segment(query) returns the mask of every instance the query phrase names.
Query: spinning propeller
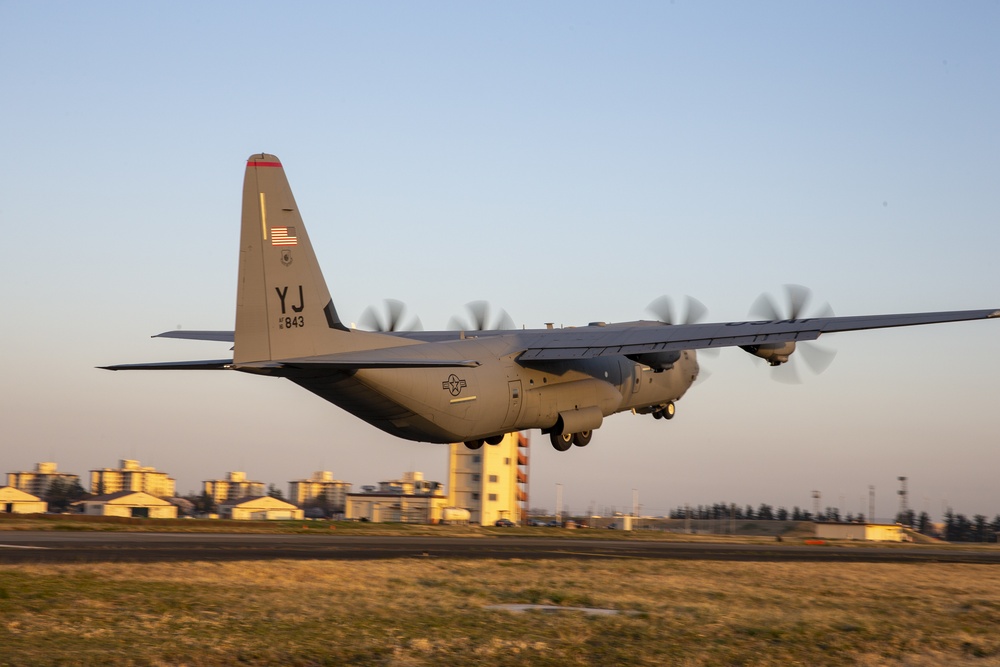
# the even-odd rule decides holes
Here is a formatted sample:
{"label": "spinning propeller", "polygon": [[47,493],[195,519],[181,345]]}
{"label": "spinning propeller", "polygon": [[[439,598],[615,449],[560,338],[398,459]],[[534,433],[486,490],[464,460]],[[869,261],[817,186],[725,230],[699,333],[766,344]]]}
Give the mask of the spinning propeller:
{"label": "spinning propeller", "polygon": [[[647,311],[655,315],[661,323],[673,325],[682,324],[686,325],[699,323],[707,316],[708,309],[704,304],[695,298],[688,295],[684,296],[684,318],[680,317],[680,309],[675,309],[672,298],[665,295],[656,299],[647,306]],[[698,350],[698,354],[710,357],[717,357],[720,351],[718,348],[706,348]],[[709,373],[703,369],[703,375],[706,380]]]}
{"label": "spinning propeller", "polygon": [[[665,324],[672,325],[682,324],[687,325],[699,323],[704,319],[708,311],[707,307],[701,302],[693,297],[686,295],[683,300],[683,319],[680,314],[682,309],[675,307],[672,299],[665,295],[657,298],[647,306],[647,311],[656,316],[657,320]],[[719,348],[704,348],[697,351],[698,356],[711,357],[717,357],[719,353]],[[697,382],[699,384],[710,378],[711,372],[701,366]]]}
{"label": "spinning propeller", "polygon": [[[785,286],[787,306],[782,308],[769,294],[761,294],[752,305],[749,312],[750,316],[766,320],[796,320],[807,316],[806,311],[812,296],[811,290],[801,285],[789,284]],[[811,341],[799,341],[792,347],[801,353],[801,357],[813,373],[818,374],[826,370],[836,355],[836,351],[825,348]],[[778,365],[773,375],[774,379],[786,383],[800,383],[801,379],[792,361],[797,357],[791,356],[788,361]],[[835,313],[829,304],[825,303],[808,317],[832,317]]]}
{"label": "spinning propeller", "polygon": [[659,321],[668,324],[695,324],[703,320],[707,312],[707,308],[698,300],[690,296],[685,296],[685,315],[683,319],[680,318],[680,311],[675,309],[671,298],[667,296],[661,296],[647,306],[647,310],[656,316]]}
{"label": "spinning propeller", "polygon": [[393,299],[384,299],[384,307],[381,311],[372,306],[366,307],[359,320],[362,327],[369,330],[379,332],[412,331],[422,331],[422,325],[419,318],[414,316],[410,321],[404,324],[404,316],[407,308],[403,302]]}
{"label": "spinning propeller", "polygon": [[452,330],[463,331],[508,330],[516,328],[514,322],[504,309],[496,309],[494,313],[489,303],[483,300],[479,300],[468,303],[465,307],[468,312],[469,320],[458,316],[450,318],[448,328]]}

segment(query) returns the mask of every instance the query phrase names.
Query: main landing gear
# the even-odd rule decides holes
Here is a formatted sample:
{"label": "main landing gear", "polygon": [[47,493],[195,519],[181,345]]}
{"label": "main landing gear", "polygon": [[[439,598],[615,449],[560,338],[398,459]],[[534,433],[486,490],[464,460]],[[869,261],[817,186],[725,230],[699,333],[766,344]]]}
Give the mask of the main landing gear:
{"label": "main landing gear", "polygon": [[585,446],[590,443],[592,436],[592,431],[588,430],[572,434],[550,433],[550,440],[554,448],[558,451],[567,451],[571,446],[575,445],[581,447]]}
{"label": "main landing gear", "polygon": [[483,439],[477,439],[463,442],[469,450],[477,450],[481,448],[483,444],[496,445],[500,444],[505,436],[505,434],[498,435]]}
{"label": "main landing gear", "polygon": [[654,419],[671,419],[674,417],[676,409],[675,404],[671,401],[652,412]]}

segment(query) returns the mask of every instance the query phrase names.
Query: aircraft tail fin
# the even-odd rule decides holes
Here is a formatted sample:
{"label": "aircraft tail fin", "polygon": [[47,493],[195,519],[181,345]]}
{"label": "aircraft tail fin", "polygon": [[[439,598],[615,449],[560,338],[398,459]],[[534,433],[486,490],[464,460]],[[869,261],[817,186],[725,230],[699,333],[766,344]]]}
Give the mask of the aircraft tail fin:
{"label": "aircraft tail fin", "polygon": [[397,346],[407,342],[386,336],[348,329],[338,316],[281,163],[275,155],[255,154],[247,160],[244,184],[234,354],[234,364],[304,357],[354,350]]}

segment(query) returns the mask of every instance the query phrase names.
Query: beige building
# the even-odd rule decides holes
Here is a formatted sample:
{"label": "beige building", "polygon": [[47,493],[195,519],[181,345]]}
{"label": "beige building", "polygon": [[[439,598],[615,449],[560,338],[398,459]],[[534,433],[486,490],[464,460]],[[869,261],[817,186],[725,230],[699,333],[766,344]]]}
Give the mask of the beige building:
{"label": "beige building", "polygon": [[347,493],[345,517],[350,520],[362,520],[377,523],[439,523],[449,503],[440,483],[423,479],[423,474],[419,472],[406,472],[402,479],[381,482],[378,487],[366,487],[365,493]]}
{"label": "beige building", "polygon": [[140,518],[177,518],[177,507],[164,499],[142,491],[130,491],[126,490],[98,496],[82,501],[84,513],[88,515]]}
{"label": "beige building", "polygon": [[39,513],[43,513],[47,511],[47,503],[36,496],[11,486],[0,487],[0,513],[16,513],[20,514]]}
{"label": "beige building", "polygon": [[12,487],[37,496],[45,496],[50,486],[54,481],[59,480],[68,485],[79,483],[79,476],[74,474],[58,472],[56,462],[41,462],[36,464],[34,471],[14,472],[7,473],[7,484]]}
{"label": "beige building", "polygon": [[486,445],[476,450],[470,450],[462,443],[450,444],[449,481],[449,500],[451,505],[469,510],[472,524],[491,525],[501,517],[519,524],[526,516],[527,501],[528,439],[523,433],[510,433],[497,445]]}
{"label": "beige building", "polygon": [[230,500],[264,496],[266,492],[265,482],[246,480],[246,472],[235,471],[227,473],[227,479],[221,480],[207,480],[203,482],[203,489],[217,504]]}
{"label": "beige building", "polygon": [[834,522],[815,522],[816,537],[824,539],[862,540],[869,541],[884,541],[899,542],[908,541],[905,531],[900,524],[881,524]]}
{"label": "beige building", "polygon": [[340,513],[345,511],[347,494],[351,492],[351,483],[334,479],[333,473],[329,471],[317,471],[308,479],[290,481],[290,493],[289,500],[300,507],[310,504],[317,499],[322,499],[330,512]]}
{"label": "beige building", "polygon": [[152,467],[146,467],[140,466],[138,460],[120,460],[120,468],[108,468],[91,470],[91,493],[102,495],[113,494],[122,491],[141,491],[162,498],[170,498],[175,496],[175,480],[166,473],[159,471]]}
{"label": "beige building", "polygon": [[221,503],[219,507],[220,518],[238,520],[302,520],[304,511],[283,500],[264,495],[265,496],[236,499]]}

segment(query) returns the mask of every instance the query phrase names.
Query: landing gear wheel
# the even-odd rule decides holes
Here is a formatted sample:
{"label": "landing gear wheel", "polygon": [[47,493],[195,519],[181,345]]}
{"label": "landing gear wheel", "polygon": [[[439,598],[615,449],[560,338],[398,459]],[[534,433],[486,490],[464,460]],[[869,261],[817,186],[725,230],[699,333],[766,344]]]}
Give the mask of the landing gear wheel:
{"label": "landing gear wheel", "polygon": [[663,419],[664,418],[669,420],[673,418],[676,411],[675,405],[672,401],[667,403],[662,410]]}
{"label": "landing gear wheel", "polygon": [[554,432],[550,434],[550,440],[553,447],[558,451],[565,452],[573,445],[573,434],[563,434]]}
{"label": "landing gear wheel", "polygon": [[467,448],[471,450],[476,450],[481,449],[485,441],[481,439],[471,440],[464,443]]}
{"label": "landing gear wheel", "polygon": [[572,438],[573,444],[579,447],[583,447],[589,444],[592,438],[593,433],[590,429],[586,431],[583,431],[573,434]]}
{"label": "landing gear wheel", "polygon": [[491,445],[497,445],[501,443],[505,435],[501,434],[501,435],[491,437],[485,439],[486,444]]}

